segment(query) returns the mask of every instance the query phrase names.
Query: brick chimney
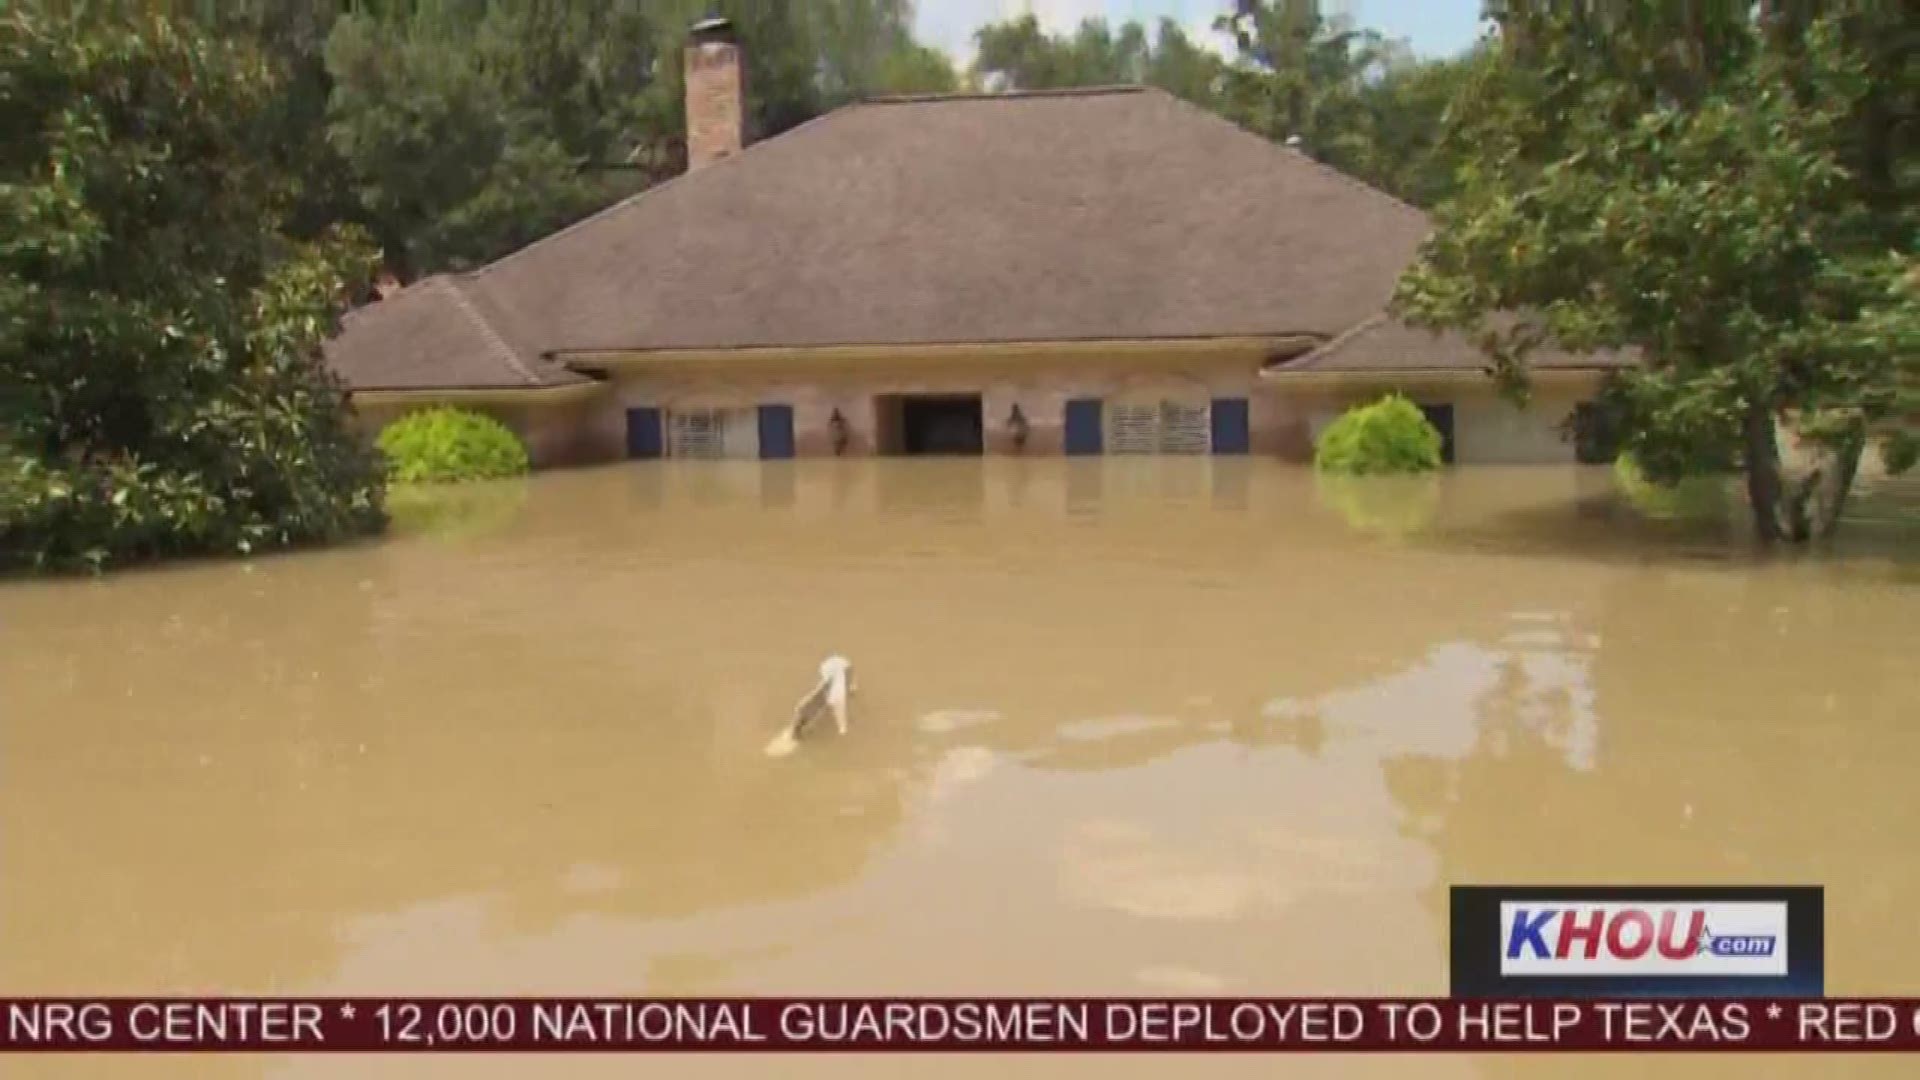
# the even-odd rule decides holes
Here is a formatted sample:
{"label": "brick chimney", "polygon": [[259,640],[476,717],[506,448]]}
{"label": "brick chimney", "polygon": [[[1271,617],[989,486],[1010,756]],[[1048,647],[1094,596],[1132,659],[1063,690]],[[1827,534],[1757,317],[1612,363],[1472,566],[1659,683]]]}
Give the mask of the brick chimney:
{"label": "brick chimney", "polygon": [[684,55],[686,95],[687,167],[690,172],[741,150],[745,141],[745,74],[741,50],[735,38],[732,26],[725,18],[711,17],[693,25]]}

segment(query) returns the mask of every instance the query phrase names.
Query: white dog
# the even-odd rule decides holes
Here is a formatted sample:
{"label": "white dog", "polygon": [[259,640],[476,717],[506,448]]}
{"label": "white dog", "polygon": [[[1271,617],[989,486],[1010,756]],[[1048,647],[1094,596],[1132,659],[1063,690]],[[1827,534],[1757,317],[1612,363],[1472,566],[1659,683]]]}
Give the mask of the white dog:
{"label": "white dog", "polygon": [[799,701],[790,725],[768,745],[767,752],[772,755],[783,755],[792,752],[804,731],[822,711],[831,711],[838,733],[844,736],[848,729],[848,708],[850,696],[855,689],[850,661],[836,654],[824,660],[819,667],[820,679],[817,685]]}

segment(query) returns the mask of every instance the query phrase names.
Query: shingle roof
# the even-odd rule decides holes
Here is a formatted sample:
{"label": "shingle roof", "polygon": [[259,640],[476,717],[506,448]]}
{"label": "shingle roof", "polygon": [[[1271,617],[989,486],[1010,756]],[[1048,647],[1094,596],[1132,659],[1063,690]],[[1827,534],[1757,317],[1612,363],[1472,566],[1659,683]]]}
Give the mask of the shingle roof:
{"label": "shingle roof", "polygon": [[[1376,314],[1315,350],[1269,370],[1281,377],[1292,373],[1376,371],[1384,372],[1481,371],[1490,361],[1467,335],[1452,332],[1438,333],[1409,325],[1386,314]],[[1533,367],[1567,369],[1599,369],[1629,366],[1632,362],[1624,353],[1612,352],[1577,354],[1543,347],[1528,353],[1527,361]]]}
{"label": "shingle roof", "polygon": [[423,279],[388,298],[348,313],[340,334],[325,344],[326,361],[350,388],[355,390],[536,388],[588,381],[586,377],[510,345],[457,278],[441,276]]}
{"label": "shingle roof", "polygon": [[[605,350],[1208,337],[1305,333],[1333,336],[1381,309],[1430,225],[1421,211],[1156,89],[1131,88],[882,99],[840,109],[717,163],[651,188],[460,279],[457,290],[510,347],[492,352],[522,358]],[[385,318],[357,318],[332,352],[344,371],[447,370],[476,342],[471,330],[442,313],[431,326],[384,336]],[[362,356],[408,347],[434,358],[403,362]]]}

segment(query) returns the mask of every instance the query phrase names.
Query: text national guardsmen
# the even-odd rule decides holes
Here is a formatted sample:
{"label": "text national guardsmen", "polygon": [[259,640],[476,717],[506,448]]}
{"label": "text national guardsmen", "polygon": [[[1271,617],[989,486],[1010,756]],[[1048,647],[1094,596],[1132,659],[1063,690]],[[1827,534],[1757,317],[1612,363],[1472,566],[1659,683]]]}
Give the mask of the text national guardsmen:
{"label": "text national guardsmen", "polygon": [[0,1053],[133,1051],[263,1052],[820,1051],[1015,1051],[1033,1049],[1101,1051],[1250,1051],[1920,1050],[1920,999],[1553,1000],[1367,999],[152,999],[0,999]]}

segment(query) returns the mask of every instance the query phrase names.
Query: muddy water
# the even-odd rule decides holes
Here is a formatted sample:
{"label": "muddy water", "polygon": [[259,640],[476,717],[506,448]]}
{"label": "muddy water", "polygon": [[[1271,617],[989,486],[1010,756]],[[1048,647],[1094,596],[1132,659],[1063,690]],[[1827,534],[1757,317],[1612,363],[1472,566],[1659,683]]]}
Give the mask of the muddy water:
{"label": "muddy water", "polygon": [[[1873,531],[1820,559],[1759,560],[1713,525],[1638,524],[1611,501],[1601,472],[1465,470],[1427,486],[1318,489],[1309,474],[1262,462],[1116,460],[826,463],[591,470],[402,506],[398,537],[350,549],[0,589],[0,993],[623,994],[789,993],[1442,994],[1448,882],[1824,883],[1832,992],[1920,993],[1920,939],[1911,933],[1920,752],[1920,575],[1913,542]],[[896,1076],[901,1060],[416,1059],[12,1060],[7,1076]],[[1198,1075],[1830,1075],[1843,1065],[1800,1059],[1213,1059],[1179,1064]],[[838,651],[858,667],[853,732],[776,761],[761,753],[823,655]],[[919,1061],[917,1075],[1159,1076],[1167,1059]],[[1848,1075],[1904,1075],[1910,1063],[1854,1061]]]}

